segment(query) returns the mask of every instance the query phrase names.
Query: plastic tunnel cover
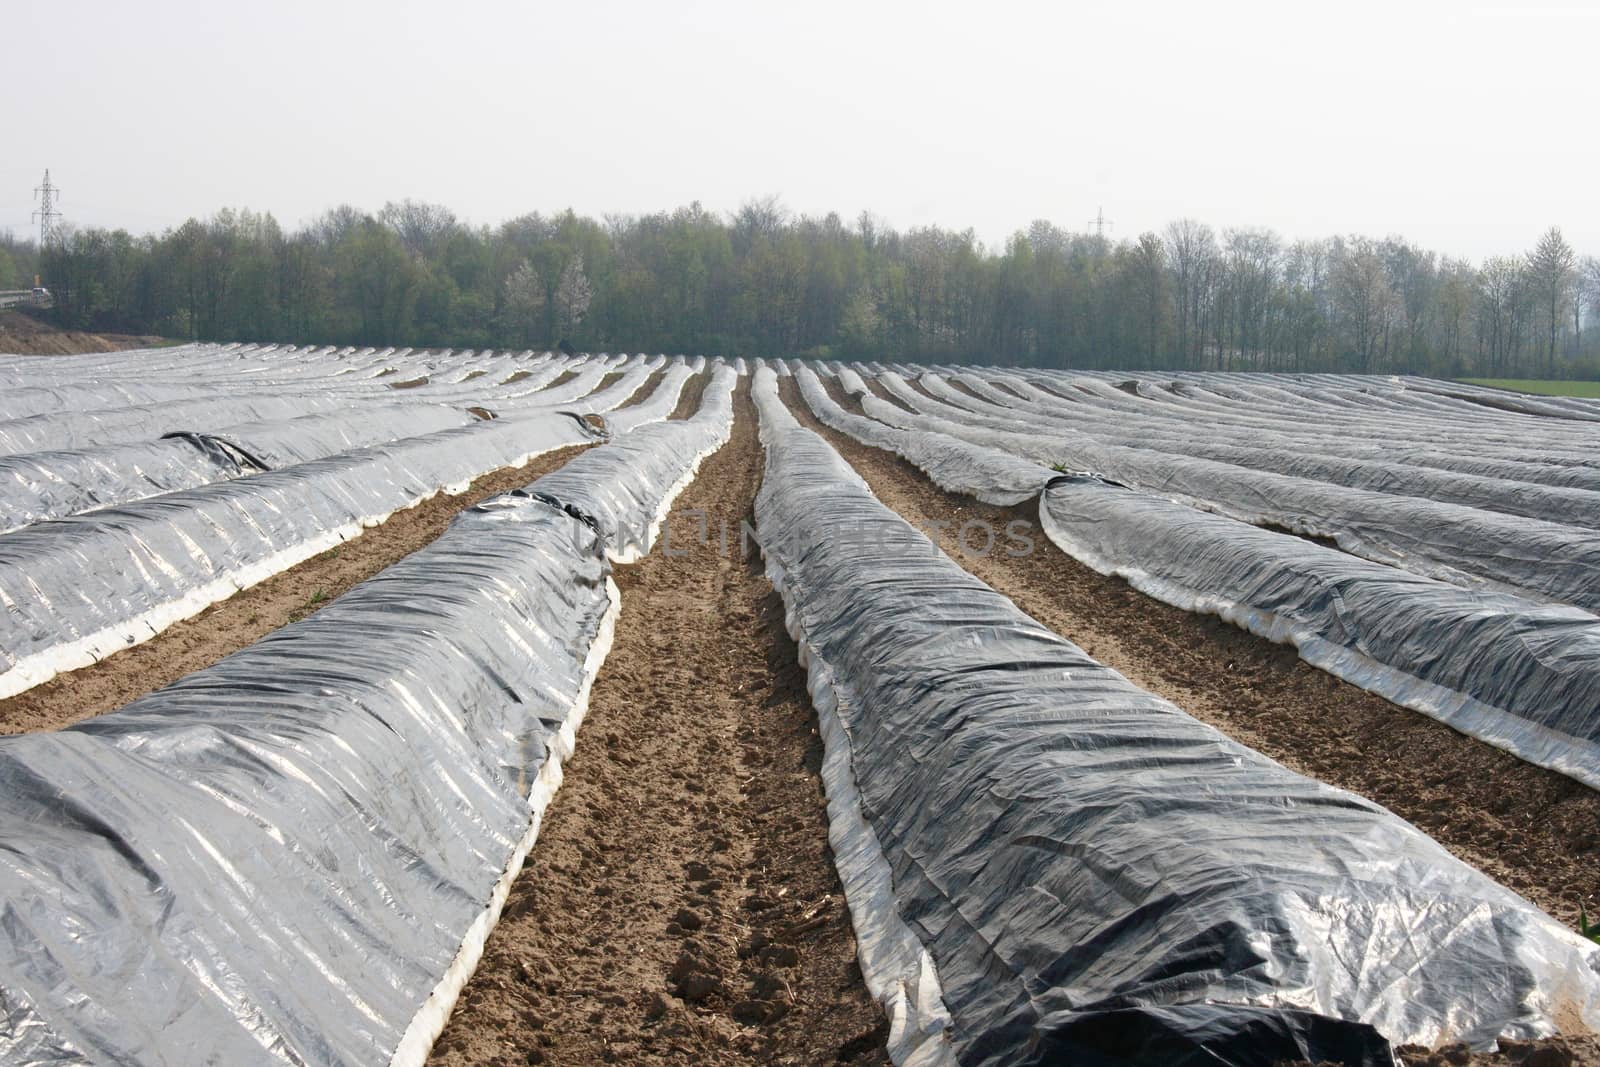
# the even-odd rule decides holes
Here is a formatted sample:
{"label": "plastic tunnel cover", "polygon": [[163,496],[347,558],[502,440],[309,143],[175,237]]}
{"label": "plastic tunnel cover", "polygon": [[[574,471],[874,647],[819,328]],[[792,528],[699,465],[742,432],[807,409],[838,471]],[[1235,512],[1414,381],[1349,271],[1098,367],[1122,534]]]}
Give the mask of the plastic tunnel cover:
{"label": "plastic tunnel cover", "polygon": [[[1492,1045],[1499,1036],[1527,1038],[1600,1021],[1600,950],[1448,853],[1418,830],[1368,801],[1291,772],[1136,687],[1028,617],[947,558],[880,502],[822,439],[786,421],[770,372],[756,376],[768,461],[756,511],[762,546],[815,685],[820,677],[841,726],[827,740],[845,743],[862,814],[892,872],[892,907],[935,962],[955,1057],[968,1067],[1018,1063],[1267,1065],[1280,1058],[1391,1063],[1390,1043]],[[865,969],[883,922],[856,926]]]}
{"label": "plastic tunnel cover", "polygon": [[529,490],[591,519],[602,533],[610,556],[617,563],[632,563],[649,552],[672,501],[694,478],[702,461],[726,443],[732,428],[732,395],[738,376],[727,366],[718,366],[705,389],[698,412],[687,420],[649,422],[614,437],[609,443],[577,457],[529,486]]}
{"label": "plastic tunnel cover", "polygon": [[149,638],[180,619],[361,532],[399,510],[442,491],[460,492],[477,476],[500,467],[520,465],[551,449],[594,440],[578,419],[551,415],[479,422],[235,480],[226,481],[24,528],[0,537],[0,698]]}
{"label": "plastic tunnel cover", "polygon": [[1269,640],[1292,643],[1308,663],[1403,706],[1431,715],[1472,736],[1600,790],[1600,622],[1588,611],[1496,593],[1470,591],[1170,501],[1087,477],[1062,477],[1053,481],[1039,500],[1043,532],[1064,552],[1101,573],[1116,574],[1150,596],[1188,611],[1213,613]]}
{"label": "plastic tunnel cover", "polygon": [[300,622],[115,713],[60,731],[0,740],[0,891],[6,921],[0,925],[0,1059],[9,1064],[305,1064],[319,1067],[420,1064],[474,963],[554,789],[609,638],[617,601],[596,536],[587,526],[542,503],[504,496],[462,513],[441,538]]}

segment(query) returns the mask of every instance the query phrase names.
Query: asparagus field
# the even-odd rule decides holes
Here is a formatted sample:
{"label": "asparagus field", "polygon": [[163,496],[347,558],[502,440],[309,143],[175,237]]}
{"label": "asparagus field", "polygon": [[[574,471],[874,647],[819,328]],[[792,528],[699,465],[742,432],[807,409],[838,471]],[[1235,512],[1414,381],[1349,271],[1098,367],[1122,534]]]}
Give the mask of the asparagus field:
{"label": "asparagus field", "polygon": [[535,353],[200,344],[74,356],[0,358],[0,1064],[457,1065],[640,1063],[990,1065],[1600,1064],[1600,735],[1600,402],[1401,376],[1116,372]]}

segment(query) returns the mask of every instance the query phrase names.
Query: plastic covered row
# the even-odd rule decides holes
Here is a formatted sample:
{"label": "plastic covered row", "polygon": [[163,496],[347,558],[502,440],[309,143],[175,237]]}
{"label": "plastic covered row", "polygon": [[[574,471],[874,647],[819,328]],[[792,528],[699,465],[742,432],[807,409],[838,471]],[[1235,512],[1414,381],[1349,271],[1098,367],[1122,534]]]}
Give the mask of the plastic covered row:
{"label": "plastic covered row", "polygon": [[802,367],[795,375],[803,399],[820,422],[866,445],[893,452],[920,469],[943,490],[971,496],[990,504],[1010,505],[1034,499],[1055,473],[1049,469],[999,450],[976,445],[944,433],[903,429],[847,412],[831,399],[813,370]]}
{"label": "plastic covered row", "polygon": [[[1485,454],[1482,448],[1453,453],[1436,444],[1398,442],[1362,442],[1327,434],[1314,421],[1308,425],[1303,417],[1298,431],[1228,431],[1228,441],[1253,446],[1392,463],[1450,471],[1490,478],[1600,491],[1600,470],[1539,460],[1515,459]],[[1081,410],[1023,379],[997,375],[992,377],[1018,393],[1021,409],[1076,421],[1076,428],[1095,432]],[[1141,421],[1142,438],[1157,438],[1162,427]],[[1204,427],[1213,438],[1218,433],[1215,424],[1207,422]],[[1192,435],[1196,428],[1191,420],[1186,431]]]}
{"label": "plastic covered row", "polygon": [[691,366],[677,362],[665,370],[660,381],[652,392],[642,400],[624,407],[612,409],[604,414],[605,426],[614,435],[620,435],[648,423],[666,420],[675,411],[684,387],[697,372]]}
{"label": "plastic covered row", "polygon": [[[1150,420],[1163,420],[1180,428],[1204,425],[1241,443],[1256,432],[1312,434],[1366,447],[1428,447],[1465,454],[1539,463],[1547,462],[1594,467],[1594,430],[1577,423],[1554,424],[1528,417],[1499,417],[1482,409],[1445,416],[1416,410],[1415,404],[1397,404],[1383,411],[1358,411],[1332,397],[1316,411],[1309,410],[1305,400],[1268,407],[1253,396],[1244,403],[1202,404],[1145,381],[1126,382],[1133,394],[1114,383],[1073,377],[1066,380],[1035,371],[1030,377],[1050,384],[1063,400],[1077,405],[1072,414],[1134,416],[1141,426]],[[930,394],[961,406],[968,399],[935,374],[920,378]]]}
{"label": "plastic covered row", "polygon": [[[1333,435],[1315,420],[1316,433],[1306,431],[1307,413],[1302,410],[1299,429],[1276,431],[1221,426],[1185,413],[1147,415],[1132,423],[1124,416],[1091,416],[1073,405],[1043,398],[1043,391],[1011,376],[993,375],[993,381],[1006,387],[1013,396],[969,374],[955,377],[995,406],[984,410],[1090,433],[1104,441],[1179,453],[1354,487],[1429,498],[1576,525],[1592,526],[1600,491],[1600,469],[1485,457],[1466,445],[1456,454],[1396,441],[1356,443]],[[1399,413],[1395,421],[1406,426],[1410,417]]]}
{"label": "plastic covered row", "polygon": [[[31,1066],[95,1059],[132,1064],[195,1063],[413,1066],[422,1062],[474,967],[560,779],[618,608],[600,523],[583,509],[598,500],[621,501],[609,514],[620,528],[640,529],[665,512],[685,481],[675,468],[624,469],[643,456],[624,437],[579,456],[611,456],[624,464],[587,465],[574,480],[543,480],[465,511],[439,539],[304,621],[113,714],[55,733],[0,740],[0,830],[11,846],[0,862],[0,887],[12,921],[0,926],[0,998],[13,1025],[0,1036],[0,1059]],[[727,436],[734,374],[720,367],[696,419],[670,425]],[[626,492],[604,484],[612,476],[630,479]]]}
{"label": "plastic covered row", "polygon": [[1457,587],[1090,477],[1068,476],[1055,479],[1040,497],[1040,521],[1047,536],[1072,557],[1102,573],[1119,575],[1140,591],[1187,611],[1216,614],[1271,641],[1292,643],[1307,662],[1402,706],[1426,713],[1470,735],[1600,790],[1600,618],[1579,609]]}
{"label": "plastic covered row", "polygon": [[371,406],[358,412],[341,412],[230,427],[216,433],[169,431],[158,440],[71,451],[0,456],[0,533],[31,524],[320,458],[366,446],[471,423],[474,417],[464,410],[435,405]]}
{"label": "plastic covered row", "polygon": [[1,1061],[19,1067],[91,1063],[414,1067],[422,1063],[472,969],[536,834],[609,640],[616,602],[597,535],[586,523],[537,499],[498,497],[460,515],[441,538],[306,619],[119,711],[60,731],[0,738],[0,909]]}
{"label": "plastic covered row", "polygon": [[650,551],[673,498],[692,481],[703,459],[723,446],[730,436],[733,418],[732,397],[738,377],[730,367],[717,366],[705,388],[698,411],[690,419],[651,422],[616,436],[605,446],[585,453],[532,484],[528,491],[571,508],[595,523],[613,561],[631,563]]}
{"label": "plastic covered row", "polygon": [[276,470],[30,526],[0,536],[0,696],[8,696],[151,637],[173,623],[328,548],[441,491],[462,492],[473,479],[498,468],[523,465],[532,457],[562,446],[593,442],[596,434],[575,416],[548,415],[475,423]]}
{"label": "plastic covered row", "polygon": [[1600,490],[1524,483],[1501,476],[1433,469],[1377,456],[1352,457],[1322,450],[1317,444],[1286,434],[1255,434],[1244,444],[1231,432],[1192,423],[1166,430],[1154,419],[1091,426],[1016,397],[1009,398],[971,376],[961,376],[1011,418],[1037,425],[1044,419],[1053,430],[1087,432],[1103,442],[1191,456],[1358,489],[1423,498],[1587,528],[1600,528]]}
{"label": "plastic covered row", "polygon": [[[756,512],[763,552],[803,655],[833,766],[829,821],[869,984],[892,1013],[890,1051],[901,1064],[1266,1065],[1282,1059],[1389,1065],[1394,1045],[1464,1041],[1475,1048],[1600,1023],[1600,949],[1454,857],[1418,830],[1367,800],[1293,773],[1141,690],[1043,627],[957,565],[880,502],[825,442],[786,419],[770,374],[757,374],[767,463]],[[929,972],[902,941],[908,931],[932,964]]]}
{"label": "plastic covered row", "polygon": [[[1513,449],[1531,441],[1540,447],[1571,448],[1593,440],[1597,427],[1588,424],[1531,417],[1404,391],[1378,396],[1358,390],[1312,386],[1282,377],[1255,377],[1250,384],[1234,389],[1232,377],[1222,384],[1213,376],[1201,387],[1148,374],[1098,380],[1038,370],[1029,376],[1064,383],[1067,395],[1083,397],[1095,405],[1152,414],[1162,411],[1195,415],[1204,412],[1231,426],[1293,429],[1314,411],[1316,424],[1326,432],[1378,441],[1410,440],[1471,446],[1476,442]],[[1222,392],[1240,394],[1243,404]]]}
{"label": "plastic covered row", "polygon": [[892,425],[940,432],[1074,472],[1089,473],[1257,525],[1275,526],[1300,535],[1330,539],[1348,552],[1466,587],[1495,588],[1594,610],[1600,609],[1600,534],[1590,530],[1423,499],[1349,488],[1145,449],[1104,444],[1086,436],[995,429],[947,417],[910,413],[895,405],[866,396],[862,405],[869,415]]}

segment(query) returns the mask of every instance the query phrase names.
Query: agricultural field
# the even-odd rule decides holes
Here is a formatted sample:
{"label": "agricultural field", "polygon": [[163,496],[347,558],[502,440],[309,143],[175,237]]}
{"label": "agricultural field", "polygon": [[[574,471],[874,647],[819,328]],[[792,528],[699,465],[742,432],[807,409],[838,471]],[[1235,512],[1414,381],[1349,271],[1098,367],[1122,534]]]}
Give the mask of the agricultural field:
{"label": "agricultural field", "polygon": [[82,355],[0,357],[0,1007],[0,1063],[414,1065],[598,1064],[1190,1065],[1600,1064],[1600,793],[1600,401],[1409,377],[1109,372],[477,351],[184,344]]}

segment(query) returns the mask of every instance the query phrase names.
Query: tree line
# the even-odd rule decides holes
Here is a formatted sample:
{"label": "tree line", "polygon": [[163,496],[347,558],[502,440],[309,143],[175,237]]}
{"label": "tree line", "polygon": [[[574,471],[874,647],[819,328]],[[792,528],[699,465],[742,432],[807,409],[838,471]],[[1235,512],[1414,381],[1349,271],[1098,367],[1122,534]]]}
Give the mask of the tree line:
{"label": "tree line", "polygon": [[604,217],[529,214],[494,226],[470,226],[445,207],[407,200],[370,214],[344,205],[291,232],[267,214],[227,209],[158,234],[70,226],[45,248],[0,234],[0,288],[26,285],[38,273],[57,298],[56,319],[63,326],[207,340],[471,348],[526,348],[988,363],[1080,368],[1415,372],[1449,376],[1600,377],[1600,259],[1580,258],[1553,226],[1524,254],[1472,262],[1435,253],[1397,237],[1347,236],[1291,242],[1263,228],[1214,228],[1188,218],[1118,242],[1039,220],[992,250],[967,230],[891,228],[873,216],[794,216],[767,197],[723,217],[696,203],[669,213]]}

